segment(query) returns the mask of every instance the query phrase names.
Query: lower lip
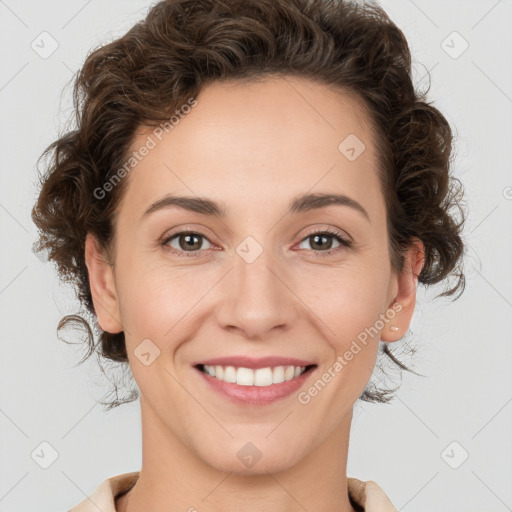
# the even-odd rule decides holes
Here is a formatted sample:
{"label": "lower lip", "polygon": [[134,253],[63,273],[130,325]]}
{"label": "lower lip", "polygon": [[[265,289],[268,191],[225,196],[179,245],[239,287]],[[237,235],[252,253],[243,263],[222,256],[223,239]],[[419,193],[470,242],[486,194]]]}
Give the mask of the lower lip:
{"label": "lower lip", "polygon": [[316,367],[313,367],[301,375],[283,383],[268,385],[270,386],[245,386],[234,383],[229,383],[211,376],[196,368],[195,369],[199,372],[206,382],[211,388],[237,404],[252,405],[263,405],[272,403],[289,396],[299,389],[314,371]]}

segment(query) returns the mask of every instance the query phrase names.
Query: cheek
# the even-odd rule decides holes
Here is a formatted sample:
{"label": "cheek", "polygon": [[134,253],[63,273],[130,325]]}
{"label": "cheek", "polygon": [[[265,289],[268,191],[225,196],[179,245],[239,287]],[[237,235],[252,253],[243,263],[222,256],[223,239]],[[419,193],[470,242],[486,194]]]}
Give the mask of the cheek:
{"label": "cheek", "polygon": [[304,300],[325,322],[331,329],[331,335],[345,343],[348,338],[355,337],[362,330],[374,324],[382,310],[386,300],[389,281],[388,267],[375,268],[371,263],[364,265],[355,262],[320,276],[320,274],[309,276],[303,281],[302,296]]}
{"label": "cheek", "polygon": [[159,346],[176,338],[175,334],[182,328],[183,321],[200,296],[205,293],[198,289],[199,283],[192,269],[188,271],[171,269],[168,264],[162,263],[156,265],[127,259],[119,268],[119,281],[117,285],[121,319],[127,335],[127,343],[135,344],[145,338],[150,338]]}
{"label": "cheek", "polygon": [[[326,332],[331,350],[331,363],[326,370],[336,376],[333,388],[339,391],[331,400],[343,402],[348,396],[360,396],[373,371],[379,347],[381,324],[380,315],[385,312],[386,297],[389,283],[389,267],[385,265],[377,266],[374,261],[369,260],[363,265],[354,265],[350,268],[345,268],[334,274],[326,282],[324,293],[311,294],[311,305],[315,302],[323,322],[330,327]],[[328,374],[325,380],[330,379]]]}
{"label": "cheek", "polygon": [[325,396],[323,404],[326,408],[325,414],[335,423],[337,419],[336,413],[329,417],[329,411],[344,411],[364,390],[374,370],[380,341],[379,316],[383,312],[382,305],[385,301],[386,286],[381,274],[366,272],[346,274],[342,287],[336,286],[336,291],[329,294],[329,300],[324,299],[323,320],[330,328],[328,341],[331,351],[329,360],[319,377],[324,382],[334,382]]}

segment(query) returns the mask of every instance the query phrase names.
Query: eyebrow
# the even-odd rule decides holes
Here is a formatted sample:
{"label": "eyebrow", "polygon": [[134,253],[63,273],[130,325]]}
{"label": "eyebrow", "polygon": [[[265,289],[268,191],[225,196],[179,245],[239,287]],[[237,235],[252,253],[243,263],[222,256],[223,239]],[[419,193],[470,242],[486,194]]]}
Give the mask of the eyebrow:
{"label": "eyebrow", "polygon": [[[187,196],[180,196],[169,194],[150,205],[142,215],[141,220],[156,211],[172,206],[176,206],[186,210],[204,215],[226,218],[226,208],[225,204],[216,202],[207,198]],[[360,213],[370,222],[369,215],[362,205],[350,197],[343,194],[311,193],[313,194],[306,193],[293,198],[289,204],[288,213],[300,213],[333,205],[347,206],[354,209]]]}

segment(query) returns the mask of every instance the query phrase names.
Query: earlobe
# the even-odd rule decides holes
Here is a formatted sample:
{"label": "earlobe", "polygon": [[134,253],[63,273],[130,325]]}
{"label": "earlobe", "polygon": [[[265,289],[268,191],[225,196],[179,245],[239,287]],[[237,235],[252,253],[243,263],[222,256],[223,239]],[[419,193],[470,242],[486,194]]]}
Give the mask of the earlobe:
{"label": "earlobe", "polygon": [[88,276],[94,308],[97,318],[98,324],[102,330],[114,334],[123,330],[120,320],[119,309],[112,266],[103,250],[102,251],[95,237],[92,233],[88,233],[86,237],[85,246],[85,259],[88,272]]}
{"label": "earlobe", "polygon": [[394,311],[387,315],[390,319],[381,332],[381,340],[388,342],[397,341],[403,337],[407,331],[413,316],[416,302],[416,294],[418,281],[418,277],[424,265],[424,245],[418,238],[414,238],[409,247],[405,256],[404,266],[402,271],[398,277],[398,290],[391,308]]}

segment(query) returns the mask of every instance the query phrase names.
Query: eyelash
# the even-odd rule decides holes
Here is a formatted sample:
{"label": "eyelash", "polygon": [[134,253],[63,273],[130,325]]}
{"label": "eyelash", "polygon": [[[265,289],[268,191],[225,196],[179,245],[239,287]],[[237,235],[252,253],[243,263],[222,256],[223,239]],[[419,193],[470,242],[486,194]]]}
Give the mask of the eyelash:
{"label": "eyelash", "polygon": [[[338,233],[329,229],[326,229],[307,233],[302,239],[300,243],[315,235],[328,235],[340,243],[340,246],[326,251],[311,250],[316,257],[326,257],[346,248],[350,248],[352,245],[350,241],[344,238]],[[189,252],[170,248],[167,244],[173,239],[182,235],[197,235],[204,238],[212,243],[206,236],[198,232],[192,231],[181,231],[166,238],[161,244],[164,248],[166,250],[180,257],[200,257],[205,249],[197,251]]]}

